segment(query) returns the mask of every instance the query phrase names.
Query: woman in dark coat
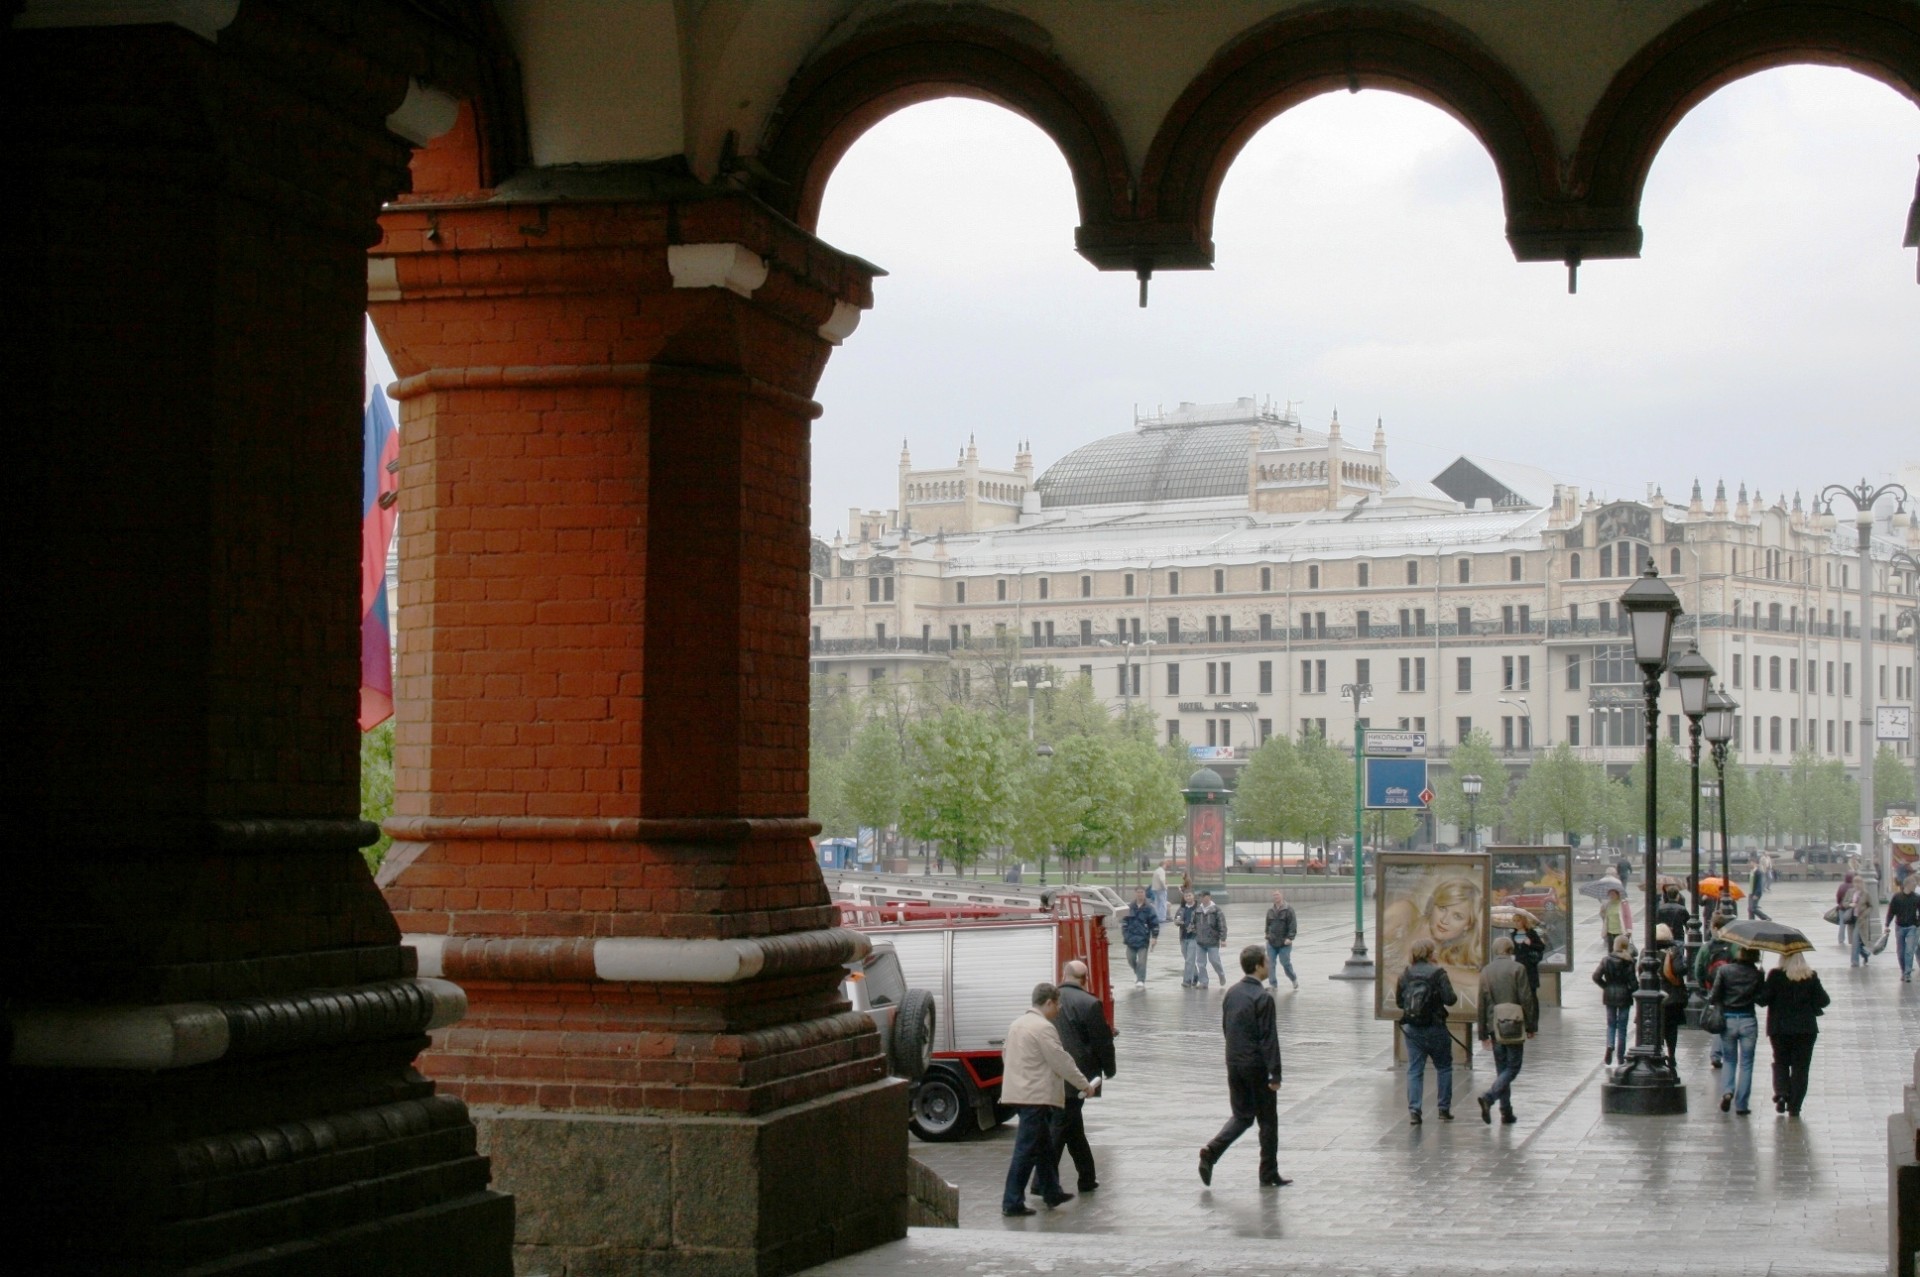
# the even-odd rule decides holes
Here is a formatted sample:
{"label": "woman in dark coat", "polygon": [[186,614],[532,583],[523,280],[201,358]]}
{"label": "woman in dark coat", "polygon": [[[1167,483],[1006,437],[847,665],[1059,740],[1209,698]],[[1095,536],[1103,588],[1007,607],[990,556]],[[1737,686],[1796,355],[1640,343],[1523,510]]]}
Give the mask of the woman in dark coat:
{"label": "woman in dark coat", "polygon": [[1799,1117],[1808,1086],[1808,1070],[1818,1033],[1818,1018],[1831,999],[1802,953],[1786,955],[1763,983],[1754,1000],[1768,1008],[1767,1030],[1772,1056],[1773,1088],[1776,1111]]}
{"label": "woman in dark coat", "polygon": [[1617,1057],[1624,1063],[1627,1047],[1627,1028],[1637,981],[1631,954],[1631,944],[1623,935],[1615,941],[1614,951],[1602,959],[1591,978],[1602,990],[1607,1019],[1607,1045],[1604,1063],[1612,1065]]}

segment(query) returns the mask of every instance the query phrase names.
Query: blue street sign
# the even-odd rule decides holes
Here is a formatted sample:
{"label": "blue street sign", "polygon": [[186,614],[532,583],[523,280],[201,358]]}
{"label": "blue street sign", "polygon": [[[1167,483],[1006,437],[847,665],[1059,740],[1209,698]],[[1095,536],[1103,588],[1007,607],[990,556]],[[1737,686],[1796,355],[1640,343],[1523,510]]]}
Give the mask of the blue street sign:
{"label": "blue street sign", "polygon": [[1427,759],[1423,758],[1402,758],[1368,757],[1365,761],[1366,807],[1371,810],[1425,810],[1433,797],[1428,787]]}

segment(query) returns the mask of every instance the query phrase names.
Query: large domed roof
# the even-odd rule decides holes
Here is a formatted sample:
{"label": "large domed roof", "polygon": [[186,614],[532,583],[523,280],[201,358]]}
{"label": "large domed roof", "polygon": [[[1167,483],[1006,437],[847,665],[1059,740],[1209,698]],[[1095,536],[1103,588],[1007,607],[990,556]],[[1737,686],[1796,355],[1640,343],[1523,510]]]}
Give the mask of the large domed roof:
{"label": "large domed roof", "polygon": [[1250,431],[1259,429],[1262,449],[1294,446],[1297,442],[1324,444],[1325,435],[1303,431],[1298,422],[1258,408],[1252,399],[1243,399],[1224,405],[1182,405],[1178,411],[1136,421],[1134,430],[1109,436],[1076,449],[1047,469],[1034,483],[1043,507],[1152,502],[1247,495]]}

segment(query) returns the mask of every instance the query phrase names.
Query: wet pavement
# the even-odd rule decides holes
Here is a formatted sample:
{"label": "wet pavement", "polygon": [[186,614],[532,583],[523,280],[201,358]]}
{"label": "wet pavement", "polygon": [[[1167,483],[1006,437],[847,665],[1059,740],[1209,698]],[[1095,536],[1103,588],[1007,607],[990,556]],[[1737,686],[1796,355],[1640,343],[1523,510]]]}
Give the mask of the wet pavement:
{"label": "wet pavement", "polygon": [[[1289,1273],[1526,1271],[1547,1274],[1858,1274],[1885,1271],[1887,1248],[1886,1118],[1899,1107],[1920,1043],[1920,984],[1901,985],[1892,949],[1856,971],[1819,915],[1832,901],[1832,884],[1783,885],[1765,902],[1774,918],[1803,928],[1820,947],[1811,957],[1835,1002],[1824,1017],[1803,1118],[1773,1114],[1768,1045],[1759,1047],[1750,1118],[1721,1114],[1705,1035],[1684,1030],[1678,1052],[1690,1110],[1678,1119],[1602,1115],[1603,1012],[1588,974],[1600,956],[1592,918],[1577,922],[1577,958],[1560,1007],[1547,1006],[1514,1092],[1517,1124],[1483,1126],[1473,1096],[1492,1081],[1490,1057],[1454,1071],[1456,1121],[1436,1121],[1429,1074],[1426,1124],[1410,1127],[1389,1023],[1372,1019],[1372,985],[1331,980],[1352,947],[1352,904],[1302,904],[1294,963],[1302,984],[1276,995],[1286,1077],[1279,1099],[1281,1190],[1256,1186],[1256,1132],[1249,1131],[1221,1160],[1209,1190],[1196,1177],[1196,1152],[1228,1116],[1219,1021],[1222,988],[1184,991],[1172,933],[1152,956],[1148,988],[1122,983],[1117,995],[1119,1074],[1086,1112],[1101,1188],[1029,1219],[1002,1219],[998,1208],[1014,1127],[954,1143],[911,1142],[913,1154],[961,1189],[961,1230],[915,1230],[908,1240],[816,1269],[840,1277],[899,1272],[944,1273]],[[1263,905],[1229,905],[1230,952],[1260,937]]]}

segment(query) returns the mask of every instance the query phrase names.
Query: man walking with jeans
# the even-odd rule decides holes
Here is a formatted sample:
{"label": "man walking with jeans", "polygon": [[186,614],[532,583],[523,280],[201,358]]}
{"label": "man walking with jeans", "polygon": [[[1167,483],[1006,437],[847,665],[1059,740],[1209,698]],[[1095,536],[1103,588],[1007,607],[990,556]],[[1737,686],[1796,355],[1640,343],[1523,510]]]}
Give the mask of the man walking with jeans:
{"label": "man walking with jeans", "polygon": [[1410,965],[1401,972],[1396,988],[1396,1005],[1402,1013],[1401,1026],[1408,1056],[1407,1091],[1411,1124],[1421,1125],[1425,1068],[1430,1059],[1435,1066],[1439,1118],[1451,1122],[1452,1060],[1452,1039],[1446,1025],[1447,1009],[1459,1001],[1446,970],[1432,962],[1436,950],[1431,940],[1421,940],[1412,945]]}
{"label": "man walking with jeans", "polygon": [[1259,1182],[1262,1187],[1281,1187],[1292,1182],[1280,1175],[1277,1166],[1277,1092],[1281,1084],[1282,1067],[1273,999],[1265,984],[1269,967],[1261,945],[1248,945],[1238,957],[1245,976],[1224,995],[1222,1017],[1232,1117],[1199,1153],[1198,1173],[1203,1183],[1210,1185],[1214,1165],[1229,1146],[1257,1120],[1259,1131]]}
{"label": "man walking with jeans", "polygon": [[1144,888],[1136,888],[1134,901],[1121,921],[1122,937],[1130,965],[1135,975],[1137,988],[1145,988],[1147,969],[1147,956],[1151,948],[1157,941],[1159,930],[1158,913],[1149,902]]}
{"label": "man walking with jeans", "polygon": [[1220,949],[1227,937],[1227,924],[1224,914],[1213,901],[1210,891],[1199,892],[1199,902],[1194,913],[1193,921],[1196,956],[1194,964],[1198,988],[1206,988],[1208,984],[1207,967],[1209,962],[1224,986],[1226,982],[1220,956]]}
{"label": "man walking with jeans", "polygon": [[1294,909],[1286,903],[1284,892],[1276,889],[1272,894],[1272,905],[1267,912],[1265,926],[1270,985],[1276,990],[1280,970],[1284,970],[1294,989],[1298,989],[1298,980],[1291,962],[1291,949],[1297,933],[1297,920]]}
{"label": "man walking with jeans", "polygon": [[1491,1111],[1497,1101],[1504,1125],[1517,1121],[1511,1104],[1511,1086],[1523,1066],[1525,1042],[1533,1038],[1538,1028],[1538,1002],[1524,966],[1513,956],[1515,945],[1510,937],[1498,937],[1492,942],[1493,958],[1481,971],[1479,1003],[1479,1035],[1483,1043],[1490,1044],[1496,1073],[1493,1085],[1477,1099],[1483,1122],[1491,1124]]}
{"label": "man walking with jeans", "polygon": [[1034,987],[1030,1008],[1010,1025],[1003,1046],[1003,1078],[1001,1102],[1018,1110],[1019,1124],[1003,1194],[1002,1213],[1007,1216],[1031,1216],[1036,1212],[1024,1202],[1029,1177],[1050,1209],[1073,1199],[1059,1184],[1051,1136],[1055,1111],[1064,1107],[1065,1087],[1071,1085],[1083,1099],[1097,1092],[1098,1082],[1089,1082],[1066,1052],[1055,1026],[1061,1007],[1058,991],[1053,984],[1044,982]]}
{"label": "man walking with jeans", "polygon": [[1894,930],[1902,982],[1911,982],[1916,959],[1916,950],[1920,948],[1920,893],[1920,873],[1909,872],[1899,890],[1891,895],[1886,912],[1886,924]]}

